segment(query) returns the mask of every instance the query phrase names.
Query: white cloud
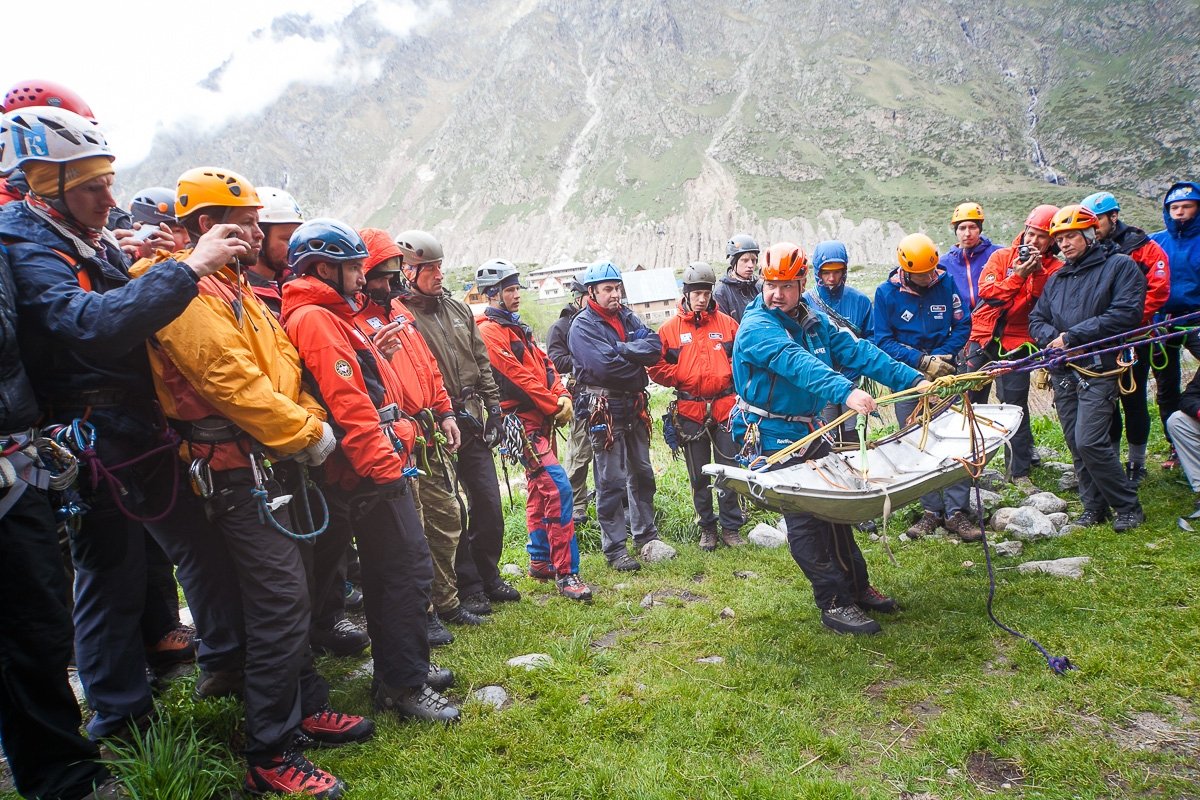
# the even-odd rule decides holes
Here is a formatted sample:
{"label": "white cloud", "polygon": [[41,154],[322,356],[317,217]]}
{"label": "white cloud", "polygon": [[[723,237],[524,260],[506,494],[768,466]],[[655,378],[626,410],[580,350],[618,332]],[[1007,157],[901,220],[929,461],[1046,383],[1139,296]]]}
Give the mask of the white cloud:
{"label": "white cloud", "polygon": [[[182,124],[212,129],[236,117],[257,113],[295,82],[323,84],[366,81],[376,76],[380,65],[366,53],[348,54],[336,30],[337,24],[361,5],[390,33],[402,37],[427,18],[450,13],[447,0],[419,4],[413,0],[209,0],[201,5],[127,0],[119,14],[90,0],[66,0],[55,5],[55,15],[67,22],[55,31],[53,45],[41,37],[24,39],[18,35],[5,39],[6,63],[23,65],[21,73],[0,75],[4,88],[26,78],[50,79],[70,87],[86,99],[103,126],[121,165],[127,167],[146,157],[156,131]],[[275,29],[271,23],[285,14],[289,19]]]}

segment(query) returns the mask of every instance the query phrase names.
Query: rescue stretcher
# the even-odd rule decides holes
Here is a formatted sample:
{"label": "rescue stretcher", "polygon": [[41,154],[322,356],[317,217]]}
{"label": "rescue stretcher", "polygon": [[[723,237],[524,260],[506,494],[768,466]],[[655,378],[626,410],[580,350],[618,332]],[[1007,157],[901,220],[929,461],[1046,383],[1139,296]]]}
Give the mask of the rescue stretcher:
{"label": "rescue stretcher", "polygon": [[746,496],[758,506],[783,513],[805,512],[830,522],[851,524],[879,518],[887,510],[896,510],[928,493],[969,477],[967,463],[982,456],[986,464],[1015,433],[1024,413],[1019,407],[1007,404],[974,404],[974,427],[960,409],[952,407],[925,425],[919,425],[896,437],[888,437],[867,447],[865,468],[861,449],[836,451],[823,457],[768,471],[758,471],[715,463],[704,466],[703,472],[714,477],[715,486]]}

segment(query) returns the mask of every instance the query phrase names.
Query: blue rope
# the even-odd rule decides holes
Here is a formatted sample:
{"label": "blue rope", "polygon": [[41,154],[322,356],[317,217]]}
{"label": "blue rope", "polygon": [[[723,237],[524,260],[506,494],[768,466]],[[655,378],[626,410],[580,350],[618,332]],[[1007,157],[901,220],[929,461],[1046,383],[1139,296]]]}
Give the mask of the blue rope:
{"label": "blue rope", "polygon": [[330,516],[327,503],[324,495],[316,485],[309,481],[302,481],[301,490],[307,493],[310,486],[316,490],[316,495],[319,500],[324,521],[318,529],[310,533],[304,534],[295,533],[279,523],[269,509],[269,496],[266,488],[251,488],[251,494],[258,504],[258,514],[261,524],[268,525],[289,538],[302,541],[314,539],[325,532],[330,522]]}

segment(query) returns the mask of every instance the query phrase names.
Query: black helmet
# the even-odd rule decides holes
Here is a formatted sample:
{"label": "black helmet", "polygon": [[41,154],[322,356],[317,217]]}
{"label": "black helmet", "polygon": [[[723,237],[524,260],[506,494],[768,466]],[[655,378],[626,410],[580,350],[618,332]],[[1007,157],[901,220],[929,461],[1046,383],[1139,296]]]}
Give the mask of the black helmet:
{"label": "black helmet", "polygon": [[759,246],[755,240],[748,234],[736,234],[728,240],[726,248],[727,256],[730,266],[736,265],[737,261],[743,254],[751,252],[758,254],[760,250]]}
{"label": "black helmet", "polygon": [[175,200],[176,194],[174,190],[166,187],[148,187],[136,193],[130,207],[133,221],[156,226],[164,222],[171,225],[177,224],[175,214]]}

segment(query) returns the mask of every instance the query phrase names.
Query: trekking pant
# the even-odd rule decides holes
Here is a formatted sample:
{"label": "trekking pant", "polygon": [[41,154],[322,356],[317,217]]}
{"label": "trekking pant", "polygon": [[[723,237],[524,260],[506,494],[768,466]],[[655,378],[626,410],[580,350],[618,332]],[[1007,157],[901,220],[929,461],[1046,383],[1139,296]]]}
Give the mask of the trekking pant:
{"label": "trekking pant", "polygon": [[711,483],[711,478],[702,471],[705,465],[714,462],[737,467],[733,457],[738,449],[733,442],[731,433],[718,423],[706,426],[678,415],[676,421],[679,433],[683,438],[698,437],[693,440],[681,443],[691,486],[693,504],[700,528],[710,530],[719,525],[724,530],[740,530],[745,521],[736,493],[722,489],[717,489],[719,516],[714,513]]}
{"label": "trekking pant", "polygon": [[1052,371],[1056,407],[1067,444],[1072,454],[1081,499],[1085,510],[1100,514],[1112,507],[1117,513],[1132,511],[1138,507],[1137,494],[1122,468],[1109,433],[1117,401],[1116,378],[1087,378],[1070,369]]}
{"label": "trekking pant", "polygon": [[581,519],[586,517],[588,504],[587,475],[593,459],[593,453],[590,439],[588,435],[589,420],[573,417],[570,426],[569,447],[562,461],[562,465],[567,473],[573,494],[573,519]]}
{"label": "trekking pant", "polygon": [[[1159,351],[1159,345],[1150,345],[1152,366],[1156,381],[1156,398],[1162,423],[1165,431],[1167,419],[1178,409],[1181,395],[1181,351],[1185,346],[1193,356],[1200,359],[1200,338],[1193,332],[1183,337],[1166,341]],[[1166,436],[1170,440],[1170,432]]]}
{"label": "trekking pant", "polygon": [[[793,558],[812,585],[816,606],[823,611],[857,602],[870,586],[865,558],[855,540],[850,526],[828,522],[806,513],[790,513],[784,515],[790,552]],[[822,457],[831,451],[827,443],[820,441],[807,452],[803,461]],[[775,467],[792,466],[800,462],[788,461]]]}
{"label": "trekking pant", "polygon": [[491,450],[480,437],[465,432],[458,454],[457,474],[459,483],[468,499],[467,526],[460,539],[456,555],[455,566],[460,596],[467,596],[484,590],[500,582],[499,563],[503,546],[504,521],[501,506],[499,483]]}
{"label": "trekking pant", "polygon": [[1167,425],[1182,467],[1193,491],[1200,493],[1200,421],[1181,411],[1175,411],[1167,421]]}
{"label": "trekking pant", "polygon": [[174,566],[161,547],[147,531],[143,537],[147,577],[144,607],[140,625],[143,641],[146,646],[151,646],[159,642],[166,634],[180,625],[178,587],[174,573]]}
{"label": "trekking pant", "polygon": [[[81,797],[109,775],[100,762],[96,744],[80,736],[81,713],[66,676],[71,655],[70,588],[63,562],[54,519],[47,495],[34,487],[28,487],[0,522],[0,739],[18,792],[24,797],[71,800]],[[0,499],[17,489],[0,490]]]}
{"label": "trekking pant", "polygon": [[[653,506],[656,484],[649,457],[649,432],[644,422],[636,420],[630,423],[612,425],[613,442],[609,449],[604,450],[601,432],[591,434],[594,457],[597,515],[602,536],[602,548],[605,556],[610,562],[625,551],[627,539],[631,530],[636,548],[658,537]],[[628,497],[628,518],[624,509]]]}
{"label": "trekking pant", "polygon": [[1150,369],[1150,346],[1144,345],[1136,349],[1137,361],[1130,370],[1134,383],[1134,391],[1129,394],[1118,393],[1120,409],[1115,410],[1110,428],[1110,435],[1119,458],[1121,450],[1121,433],[1124,426],[1127,442],[1131,445],[1145,445],[1148,441],[1151,425],[1147,399],[1148,381]]}
{"label": "trekking pant", "polygon": [[1022,418],[1017,430],[1006,445],[1006,460],[1011,477],[1029,477],[1034,451],[1034,441],[1031,429],[1029,406],[1030,373],[1007,373],[996,378],[997,398],[1002,402],[1020,407],[1023,412]]}
{"label": "trekking pant", "polygon": [[429,474],[419,478],[410,494],[420,517],[432,559],[433,574],[431,595],[434,608],[440,612],[451,612],[460,605],[458,582],[455,566],[456,556],[462,535],[462,509],[452,467],[431,451],[429,458]]}
{"label": "trekking pant", "polygon": [[[229,553],[243,611],[245,643],[244,690],[246,757],[252,763],[261,763],[291,746],[302,717],[316,712],[329,703],[328,685],[315,673],[309,642],[311,607],[300,543],[259,520],[259,503],[252,496],[253,480],[249,468],[223,471],[213,474],[217,495],[232,505],[213,521]],[[285,505],[270,515],[280,524],[289,528],[292,524]],[[266,486],[273,498],[282,492],[273,481]],[[229,576],[225,576],[225,592],[229,592]]]}
{"label": "trekking pant", "polygon": [[573,494],[566,470],[559,464],[554,449],[553,433],[548,437],[527,429],[531,445],[539,457],[539,463],[526,470],[527,482],[526,514],[529,537],[526,549],[532,561],[552,562],[558,575],[578,574],[579,568],[579,556],[572,513],[573,505]]}
{"label": "trekking pant", "polygon": [[[920,503],[924,510],[946,518],[960,511],[971,515],[970,496],[971,481],[965,479],[943,489],[930,492],[920,496]],[[911,415],[918,403],[918,399],[905,399],[895,403],[895,412],[900,425]]]}
{"label": "trekking pant", "polygon": [[[856,424],[856,417],[852,417],[841,424],[834,434],[835,439],[840,443],[853,443],[857,444],[860,440]],[[850,409],[843,404],[831,403],[825,406],[821,413],[822,420],[827,423],[831,422]]]}
{"label": "trekking pant", "polygon": [[[360,552],[363,599],[376,680],[393,687],[419,687],[425,682],[428,672],[429,650],[426,616],[434,572],[430,552],[413,499],[412,485],[379,487],[365,482],[353,492],[326,487],[332,515],[329,529],[317,541],[333,532],[337,541],[347,539],[352,530]],[[337,575],[332,566],[318,561],[313,565],[318,576]],[[335,583],[327,577],[319,582],[328,589]]]}

